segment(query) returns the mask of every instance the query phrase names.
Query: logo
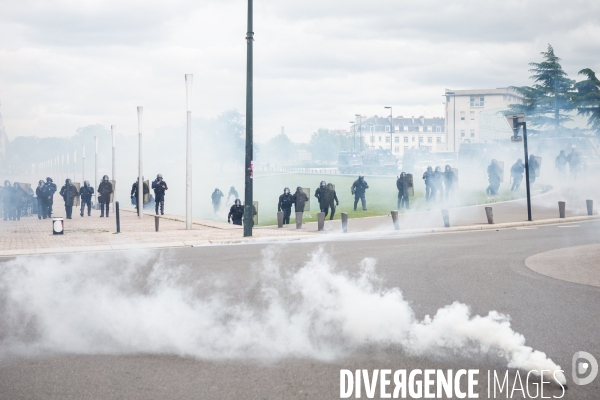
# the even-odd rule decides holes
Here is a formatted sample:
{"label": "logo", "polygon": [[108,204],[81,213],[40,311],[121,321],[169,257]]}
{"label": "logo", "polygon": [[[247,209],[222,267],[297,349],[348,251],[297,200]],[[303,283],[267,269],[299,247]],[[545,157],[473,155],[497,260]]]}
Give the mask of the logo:
{"label": "logo", "polygon": [[[586,385],[592,382],[596,377],[598,373],[598,363],[596,359],[589,353],[582,351],[578,351],[573,355],[572,362],[572,375],[574,383],[578,385]],[[586,378],[584,376],[587,374]]]}

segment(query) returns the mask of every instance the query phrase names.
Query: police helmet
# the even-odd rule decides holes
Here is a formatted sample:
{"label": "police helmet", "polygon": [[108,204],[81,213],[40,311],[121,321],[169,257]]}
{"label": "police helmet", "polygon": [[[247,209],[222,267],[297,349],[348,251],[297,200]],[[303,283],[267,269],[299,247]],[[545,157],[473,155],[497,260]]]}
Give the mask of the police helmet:
{"label": "police helmet", "polygon": [[290,193],[290,189],[287,187],[284,188],[284,193],[287,194],[289,194]]}
{"label": "police helmet", "polygon": [[450,171],[451,170],[451,166],[450,165],[446,165],[445,168],[446,171]]}
{"label": "police helmet", "polygon": [[43,180],[39,180],[38,184],[42,184],[43,186],[44,182]]}
{"label": "police helmet", "polygon": [[441,167],[437,166],[436,165],[435,172],[441,172]]}
{"label": "police helmet", "polygon": [[297,189],[297,191],[302,191],[302,187],[298,186]]}
{"label": "police helmet", "polygon": [[324,180],[320,182],[320,186],[322,187],[326,186],[326,180],[325,182]]}
{"label": "police helmet", "polygon": [[107,181],[109,179],[108,175],[104,175],[102,179],[103,180]]}
{"label": "police helmet", "polygon": [[428,166],[427,169],[427,171],[432,171],[433,170],[431,166]]}
{"label": "police helmet", "polygon": [[239,206],[240,204],[241,206],[241,200],[239,199],[235,199],[234,204]]}
{"label": "police helmet", "polygon": [[89,186],[90,184],[89,180],[85,180],[84,182],[84,186]]}
{"label": "police helmet", "polygon": [[67,178],[65,181],[65,185],[66,183],[67,185],[71,183],[71,179]]}
{"label": "police helmet", "polygon": [[406,173],[405,172],[401,172],[400,177],[402,177],[402,178],[406,176]]}
{"label": "police helmet", "polygon": [[162,174],[157,174],[157,180],[158,178],[163,179],[163,178]]}
{"label": "police helmet", "polygon": [[364,178],[365,177],[361,175],[357,178],[360,180],[363,180]]}
{"label": "police helmet", "polygon": [[520,157],[517,161],[517,163],[522,163],[522,159]]}
{"label": "police helmet", "polygon": [[327,187],[333,187],[333,184],[331,183],[327,183]]}
{"label": "police helmet", "polygon": [[11,186],[11,184],[9,180],[5,180],[4,182],[4,186],[6,187]]}
{"label": "police helmet", "polygon": [[52,178],[50,177],[48,177],[47,176],[46,181],[50,183],[53,182]]}

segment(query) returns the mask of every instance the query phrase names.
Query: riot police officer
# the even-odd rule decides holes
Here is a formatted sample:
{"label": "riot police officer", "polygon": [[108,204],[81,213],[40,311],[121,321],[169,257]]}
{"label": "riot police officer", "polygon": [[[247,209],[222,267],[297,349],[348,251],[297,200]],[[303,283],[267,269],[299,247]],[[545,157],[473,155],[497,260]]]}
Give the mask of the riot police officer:
{"label": "riot police officer", "polygon": [[90,186],[90,182],[87,180],[84,181],[84,186],[80,188],[79,196],[81,196],[81,205],[80,216],[82,217],[84,216],[85,206],[87,205],[88,212],[88,216],[91,216],[91,199],[94,193],[94,188]]}
{"label": "riot police officer", "polygon": [[308,196],[304,192],[302,188],[303,187],[298,186],[296,191],[292,197],[292,201],[294,205],[295,209],[295,212],[304,212],[305,204],[309,201]]}
{"label": "riot police officer", "polygon": [[566,165],[568,160],[564,150],[561,150],[558,156],[556,157],[555,162],[555,167],[558,171],[559,176],[562,181],[565,178],[566,174]]}
{"label": "riot police officer", "polygon": [[355,196],[354,203],[354,211],[358,210],[357,209],[357,205],[359,200],[361,201],[363,211],[367,211],[366,204],[365,192],[369,187],[367,183],[364,179],[364,176],[359,176],[357,180],[353,184],[351,188],[351,193]]}
{"label": "riot police officer", "polygon": [[531,185],[535,182],[537,176],[536,171],[540,169],[540,165],[534,155],[532,155],[534,154],[530,155],[528,165],[529,163],[529,179]]}
{"label": "riot police officer", "polygon": [[13,216],[12,220],[20,220],[23,209],[27,203],[28,193],[16,182],[13,183],[12,198],[12,204],[11,211]]}
{"label": "riot police officer", "polygon": [[159,216],[159,205],[160,209],[161,215],[164,215],[164,201],[165,191],[168,190],[168,186],[164,180],[162,174],[158,174],[156,179],[152,183],[152,188],[155,194],[155,214]]}
{"label": "riot police officer", "polygon": [[439,194],[439,201],[443,201],[443,184],[444,176],[442,170],[441,172],[441,167],[437,166],[436,166],[432,176],[433,194],[432,199],[433,197],[433,201],[435,201],[438,194]]}
{"label": "riot police officer", "polygon": [[[139,214],[140,206],[138,199],[138,198],[139,176],[136,181],[136,182],[133,183],[130,195],[133,202],[134,200],[136,207],[136,210]],[[148,184],[145,183],[147,182],[143,182],[143,196],[149,194],[149,189]],[[143,209],[143,199],[142,201],[142,211]],[[142,182],[144,178],[142,175]]]}
{"label": "riot police officer", "polygon": [[434,185],[433,170],[431,166],[428,166],[426,171],[424,172],[423,177],[426,187],[426,201],[429,202],[433,197],[434,199]]}
{"label": "riot police officer", "polygon": [[[109,207],[111,194],[113,193],[113,186],[109,179],[108,175],[104,175],[100,184],[98,188],[98,196],[99,194],[98,200],[101,209],[101,213],[100,217],[105,217],[105,209],[106,211],[106,217],[109,217]],[[147,186],[145,184],[144,192]]]}
{"label": "riot police officer", "polygon": [[498,194],[498,190],[500,185],[501,179],[501,173],[502,171],[499,165],[495,159],[492,159],[491,163],[487,169],[489,185],[486,191],[487,194],[494,195]]}
{"label": "riot police officer", "polygon": [[323,195],[325,212],[325,218],[328,214],[330,208],[331,209],[330,220],[333,220],[336,208],[336,206],[339,206],[339,201],[332,183],[327,183],[325,191]]}
{"label": "riot police officer", "polygon": [[66,219],[72,219],[72,211],[74,200],[78,195],[76,187],[71,183],[71,179],[66,179],[65,184],[61,189],[60,194],[63,198],[65,203]]}
{"label": "riot police officer", "polygon": [[525,168],[524,163],[523,165],[522,159],[519,158],[515,164],[511,167],[511,176],[513,180],[512,186],[511,187],[511,191],[515,191],[518,190],[522,181]]}
{"label": "riot police officer", "polygon": [[283,194],[279,196],[278,209],[279,212],[283,212],[283,224],[289,224],[291,212],[291,208],[293,203],[293,196],[290,192],[290,188],[286,187]]}
{"label": "riot police officer", "polygon": [[319,186],[315,191],[314,197],[316,197],[318,201],[320,210],[321,212],[325,212],[325,205],[324,196],[326,189],[326,183],[325,181],[321,181]]}
{"label": "riot police officer", "polygon": [[444,172],[444,178],[445,196],[446,200],[453,199],[455,191],[454,183],[457,178],[455,173],[452,169],[450,165],[446,165]]}
{"label": "riot police officer", "polygon": [[398,191],[398,195],[397,208],[400,209],[404,207],[409,210],[409,187],[410,183],[408,177],[408,176],[405,172],[401,172],[401,173],[396,182]]}
{"label": "riot police officer", "polygon": [[39,180],[38,185],[35,192],[37,200],[38,212],[38,219],[42,219],[42,218],[46,219],[44,203],[44,199],[42,191],[43,190],[44,182],[43,180]]}
{"label": "riot police officer", "polygon": [[53,182],[52,178],[47,177],[46,182],[42,190],[44,197],[45,208],[46,212],[45,213],[48,218],[52,218],[53,197],[57,189],[56,185]]}
{"label": "riot police officer", "polygon": [[241,202],[239,199],[235,199],[234,204],[235,205],[232,205],[228,214],[228,224],[229,222],[230,224],[232,220],[234,225],[242,225],[242,220],[244,212],[244,208],[241,204]]}
{"label": "riot police officer", "polygon": [[215,189],[211,196],[214,211],[215,215],[219,210],[220,209],[221,199],[225,196],[219,188],[215,188]]}
{"label": "riot police officer", "polygon": [[2,190],[3,217],[4,221],[8,219],[12,220],[13,218],[12,214],[13,194],[13,189],[9,180],[5,180]]}

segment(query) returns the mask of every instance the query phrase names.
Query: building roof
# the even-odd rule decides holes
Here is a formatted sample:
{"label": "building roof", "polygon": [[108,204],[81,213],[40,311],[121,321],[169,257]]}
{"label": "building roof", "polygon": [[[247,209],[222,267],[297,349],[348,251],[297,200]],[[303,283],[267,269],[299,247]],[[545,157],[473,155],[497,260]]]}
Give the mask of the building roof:
{"label": "building roof", "polygon": [[508,88],[497,88],[495,89],[479,89],[457,90],[445,89],[445,94],[453,92],[457,96],[467,96],[488,95],[502,95],[507,94],[521,98],[523,98],[523,96],[517,92],[512,89]]}
{"label": "building roof", "polygon": [[[404,118],[403,116],[393,117],[393,126],[406,126],[410,127],[429,126],[445,126],[445,119],[440,117],[428,118],[422,117],[424,116],[416,117]],[[389,116],[381,117],[376,115],[363,120],[362,121],[362,125],[367,126],[371,125],[376,126],[389,126],[390,124]]]}

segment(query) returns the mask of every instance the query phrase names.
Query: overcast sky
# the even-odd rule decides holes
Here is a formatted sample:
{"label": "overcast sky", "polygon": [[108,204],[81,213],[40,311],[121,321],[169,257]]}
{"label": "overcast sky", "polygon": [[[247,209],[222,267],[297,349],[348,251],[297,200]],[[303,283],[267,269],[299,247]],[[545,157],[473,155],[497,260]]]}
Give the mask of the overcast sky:
{"label": "overcast sky", "polygon": [[[463,0],[374,0],[255,0],[255,134],[260,142],[279,133],[282,125],[294,141],[306,141],[318,127],[347,128],[355,113],[386,115],[385,105],[392,105],[396,116],[443,116],[443,89],[491,88],[530,84],[527,62],[540,60],[540,53],[551,43],[572,79],[581,68],[589,67],[600,73],[600,0],[481,1]],[[120,134],[137,134],[136,105],[145,106],[144,131],[151,134],[156,128],[185,123],[185,73],[194,73],[193,115],[210,117],[230,108],[245,113],[246,23],[248,3],[244,0],[200,0],[196,1],[108,0],[0,0],[0,103],[9,138],[21,135],[59,136],[74,135],[76,128],[92,124],[117,125]]]}

